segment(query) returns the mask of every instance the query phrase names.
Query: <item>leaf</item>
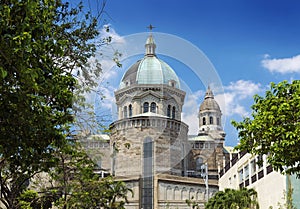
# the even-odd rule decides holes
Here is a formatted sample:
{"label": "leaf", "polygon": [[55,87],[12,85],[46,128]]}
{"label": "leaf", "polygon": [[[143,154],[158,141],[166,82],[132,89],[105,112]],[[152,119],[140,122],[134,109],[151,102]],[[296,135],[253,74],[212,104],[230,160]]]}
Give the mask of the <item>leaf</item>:
{"label": "leaf", "polygon": [[1,74],[1,78],[4,79],[7,75],[7,71],[3,70],[5,69],[0,68]]}

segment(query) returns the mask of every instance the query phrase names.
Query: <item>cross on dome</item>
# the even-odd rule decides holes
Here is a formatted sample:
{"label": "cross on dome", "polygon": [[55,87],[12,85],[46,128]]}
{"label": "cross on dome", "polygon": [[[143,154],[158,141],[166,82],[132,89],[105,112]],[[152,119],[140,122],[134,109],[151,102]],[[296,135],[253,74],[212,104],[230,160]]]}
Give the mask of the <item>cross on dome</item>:
{"label": "cross on dome", "polygon": [[153,27],[151,23],[147,28],[151,31],[150,32],[154,29],[152,28],[156,28],[154,26]]}

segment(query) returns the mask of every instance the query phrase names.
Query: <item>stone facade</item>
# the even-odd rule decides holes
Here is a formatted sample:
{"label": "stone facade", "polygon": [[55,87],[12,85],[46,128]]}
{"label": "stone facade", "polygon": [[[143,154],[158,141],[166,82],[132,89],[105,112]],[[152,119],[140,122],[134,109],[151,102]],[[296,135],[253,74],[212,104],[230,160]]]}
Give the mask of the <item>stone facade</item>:
{"label": "stone facade", "polygon": [[221,125],[221,118],[222,114],[218,103],[214,100],[214,96],[212,91],[209,86],[205,95],[204,100],[200,106],[199,111],[198,117],[199,121],[199,132],[197,136],[190,136],[189,141],[191,145],[191,150],[188,157],[190,163],[188,167],[188,175],[190,176],[199,177],[203,171],[202,172],[201,165],[206,164],[208,167],[208,175],[210,179],[218,179],[219,172],[225,163],[225,162],[229,160],[229,155],[224,151],[225,133]]}
{"label": "stone facade", "polygon": [[[138,61],[126,71],[120,83],[119,89],[115,92],[115,96],[118,113],[118,119],[110,125],[110,136],[109,157],[102,157],[110,162],[110,167],[106,168],[118,179],[124,181],[134,192],[134,197],[129,198],[129,204],[125,207],[132,209],[187,208],[186,199],[195,199],[204,209],[204,202],[218,190],[218,172],[226,159],[223,148],[225,135],[221,125],[221,111],[213,96],[212,91],[208,88],[205,98],[199,109],[199,136],[188,136],[188,126],[181,120],[182,108],[184,104],[185,92],[180,89],[179,79],[171,67],[157,57],[155,53],[156,46],[151,34],[146,41],[146,53],[144,58]],[[203,171],[203,166],[208,169]],[[197,114],[194,119],[197,120]]]}
{"label": "stone facade", "polygon": [[111,124],[111,145],[116,151],[113,157],[114,162],[114,166],[111,171],[117,176],[130,176],[141,175],[141,172],[143,164],[143,143],[146,138],[150,138],[154,142],[153,151],[154,167],[153,173],[176,173],[176,175],[181,175],[181,171],[185,169],[180,167],[180,163],[184,158],[184,154],[185,150],[182,150],[187,142],[187,133],[188,129],[187,125],[179,121],[155,116],[141,116],[137,117],[119,120]]}
{"label": "stone facade", "polygon": [[[166,174],[158,174],[154,176],[154,203],[152,208],[162,209],[171,208],[185,209],[189,208],[186,203],[186,199],[193,199],[204,209],[204,205],[206,201],[206,192],[205,183],[202,178],[196,178],[184,177]],[[125,207],[128,209],[140,209],[141,207],[142,191],[141,193],[142,182],[141,178],[132,176],[130,177],[117,177],[117,179],[126,182],[127,186],[134,192],[134,196],[129,196],[128,199],[130,203]],[[218,191],[218,180],[209,180],[209,197],[214,196],[212,195]]]}

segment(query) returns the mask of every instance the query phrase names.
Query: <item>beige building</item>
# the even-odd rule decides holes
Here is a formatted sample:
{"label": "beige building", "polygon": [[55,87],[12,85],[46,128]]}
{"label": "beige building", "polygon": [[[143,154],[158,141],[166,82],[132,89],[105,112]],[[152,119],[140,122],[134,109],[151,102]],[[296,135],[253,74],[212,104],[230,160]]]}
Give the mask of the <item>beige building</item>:
{"label": "beige building", "polygon": [[134,209],[183,208],[189,208],[186,203],[186,199],[194,199],[204,208],[204,202],[218,190],[218,173],[223,163],[225,154],[223,150],[225,134],[221,125],[221,111],[210,88],[207,89],[205,98],[199,109],[199,116],[195,115],[195,120],[199,119],[199,134],[195,136],[188,136],[188,125],[181,120],[181,115],[186,93],[180,87],[179,79],[173,69],[155,54],[156,46],[153,37],[150,33],[145,45],[145,56],[130,67],[125,73],[115,94],[118,113],[118,120],[114,121],[110,126],[111,133],[109,143],[109,148],[105,148],[105,152],[109,154],[103,156],[100,163],[102,171],[107,171],[119,179],[125,181],[134,192],[134,197],[129,199],[130,203],[125,207]]}
{"label": "beige building", "polygon": [[[265,209],[271,208],[275,209],[279,208],[279,204],[285,208],[286,197],[286,193],[290,188],[294,188],[293,197],[294,204],[297,209],[300,205],[299,197],[300,187],[300,183],[299,179],[296,179],[295,176],[283,175],[278,172],[273,170],[271,165],[267,163],[265,155],[261,156],[254,156],[248,153],[231,153],[230,161],[226,165],[220,174],[219,185],[220,190],[227,188],[237,189],[245,187],[249,188],[253,188],[257,191],[258,195],[258,200],[260,208]],[[257,162],[263,161],[263,163],[258,165]]]}

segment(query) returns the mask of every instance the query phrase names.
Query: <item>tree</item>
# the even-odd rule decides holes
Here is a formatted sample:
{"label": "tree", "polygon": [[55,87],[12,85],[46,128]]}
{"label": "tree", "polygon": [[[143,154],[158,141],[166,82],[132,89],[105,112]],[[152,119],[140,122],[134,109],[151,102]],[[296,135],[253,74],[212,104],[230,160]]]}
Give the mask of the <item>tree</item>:
{"label": "tree", "polygon": [[[49,172],[48,181],[42,182],[37,178],[30,190],[25,191],[21,196],[21,202],[23,207],[40,208],[39,206],[44,206],[41,208],[51,208],[53,204],[58,208],[70,208],[68,209],[86,208],[123,209],[125,204],[128,203],[127,195],[133,194],[131,189],[129,189],[125,183],[114,179],[110,176],[105,178],[100,178],[100,175],[94,172],[95,164],[87,154],[80,144],[76,142],[64,147],[64,149],[56,153],[60,160],[58,165]],[[33,189],[39,191],[38,195],[34,195],[35,193],[31,191]]]}
{"label": "tree", "polygon": [[218,192],[211,198],[209,200],[205,205],[205,209],[258,209],[259,207],[257,200],[257,194],[255,190],[251,189],[243,188],[239,190],[229,189],[228,188],[223,191]]}
{"label": "tree", "polygon": [[[74,115],[80,108],[80,103],[78,99],[83,92],[88,91],[91,87],[96,85],[96,78],[101,72],[101,67],[96,59],[94,67],[88,64],[88,60],[94,55],[97,47],[95,40],[99,34],[97,26],[99,16],[102,10],[95,16],[88,12],[84,11],[82,2],[71,7],[69,3],[58,0],[0,0],[0,133],[0,171],[1,203],[8,209],[20,208],[19,201],[21,195],[28,185],[28,181],[38,172],[47,171],[61,159],[52,154],[64,146],[68,141],[73,139],[69,131],[74,122]],[[107,41],[102,42],[98,40],[100,45]]]}
{"label": "tree", "polygon": [[[289,184],[288,190],[283,192],[284,198],[284,200],[286,200],[284,204],[278,203],[279,208],[277,209],[298,209],[294,206],[293,199],[293,188],[289,186],[292,186],[290,185]],[[269,209],[271,209],[274,207],[269,207]]]}
{"label": "tree", "polygon": [[239,132],[240,143],[235,147],[240,150],[259,155],[266,154],[268,161],[273,167],[275,169],[285,173],[300,175],[300,124],[300,80],[296,80],[291,83],[284,81],[277,84],[273,83],[270,84],[270,90],[266,91],[265,97],[255,95],[254,98],[255,103],[252,107],[252,119],[246,118],[241,122],[232,121],[232,125],[236,127]]}

